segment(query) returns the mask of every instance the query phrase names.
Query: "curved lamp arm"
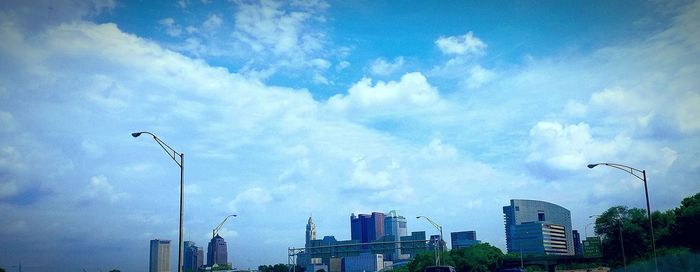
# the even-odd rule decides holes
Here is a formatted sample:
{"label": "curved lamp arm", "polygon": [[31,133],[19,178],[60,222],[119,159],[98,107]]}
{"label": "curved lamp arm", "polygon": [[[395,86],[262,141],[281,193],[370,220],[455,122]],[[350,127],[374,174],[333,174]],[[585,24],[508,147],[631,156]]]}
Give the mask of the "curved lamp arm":
{"label": "curved lamp arm", "polygon": [[[599,165],[603,165],[618,169],[626,172],[636,177],[640,180],[645,181],[645,178],[641,177],[645,175],[645,170],[642,170],[638,169],[628,166],[620,164],[612,163],[596,163],[594,164],[588,164],[587,167],[591,169]],[[642,176],[637,175],[639,174],[637,173],[641,173],[643,175]]]}
{"label": "curved lamp arm", "polygon": [[[153,133],[145,131],[141,131],[143,132],[137,132],[131,133],[132,137],[138,137],[142,134],[147,134],[152,136],[153,138],[163,149],[175,162],[178,166],[182,167],[182,153],[179,153],[156,136]],[[181,157],[180,161],[178,161],[177,157]]]}

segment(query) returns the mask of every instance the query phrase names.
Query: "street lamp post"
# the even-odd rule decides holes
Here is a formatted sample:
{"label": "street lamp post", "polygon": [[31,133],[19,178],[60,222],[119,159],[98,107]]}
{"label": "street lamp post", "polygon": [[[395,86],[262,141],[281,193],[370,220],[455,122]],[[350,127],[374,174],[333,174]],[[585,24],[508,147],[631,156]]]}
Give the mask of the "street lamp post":
{"label": "street lamp post", "polygon": [[[646,202],[647,210],[649,221],[652,249],[654,257],[655,271],[658,271],[658,265],[656,252],[655,247],[655,243],[653,223],[650,206],[648,190],[647,185],[646,174],[645,170],[641,170],[628,166],[620,164],[612,163],[597,163],[593,164],[588,164],[587,167],[591,169],[599,165],[604,165],[618,169],[626,172],[630,174],[643,181],[645,190]],[[642,173],[640,178],[639,173]]]}
{"label": "street lamp post", "polygon": [[441,226],[433,221],[429,218],[425,216],[417,216],[416,218],[418,219],[423,218],[425,219],[437,229],[440,233],[439,249],[440,251],[437,256],[436,261],[436,266],[440,266],[440,256],[442,253],[442,240],[444,239],[443,236],[442,226]]}
{"label": "street lamp post", "polygon": [[143,134],[147,134],[152,136],[153,138],[174,161],[180,168],[180,196],[179,219],[179,232],[178,255],[178,272],[182,272],[183,246],[183,229],[184,207],[184,153],[179,153],[172,148],[153,134],[149,132],[144,131],[142,132],[135,132],[131,134],[134,138],[138,137]]}

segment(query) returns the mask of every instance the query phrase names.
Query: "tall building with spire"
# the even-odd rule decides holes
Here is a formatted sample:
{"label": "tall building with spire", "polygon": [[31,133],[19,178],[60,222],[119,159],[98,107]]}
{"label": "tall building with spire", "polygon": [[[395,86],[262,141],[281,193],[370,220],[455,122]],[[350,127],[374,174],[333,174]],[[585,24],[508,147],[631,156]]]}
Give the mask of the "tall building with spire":
{"label": "tall building with spire", "polygon": [[316,226],[312,219],[312,217],[310,216],[307,223],[306,228],[306,240],[305,247],[307,247],[310,245],[310,241],[315,240],[316,238]]}
{"label": "tall building with spire", "polygon": [[307,221],[306,230],[305,250],[304,254],[300,254],[298,257],[297,263],[302,266],[305,266],[311,263],[311,258],[310,247],[312,247],[312,241],[316,239],[316,226],[312,219],[311,215]]}

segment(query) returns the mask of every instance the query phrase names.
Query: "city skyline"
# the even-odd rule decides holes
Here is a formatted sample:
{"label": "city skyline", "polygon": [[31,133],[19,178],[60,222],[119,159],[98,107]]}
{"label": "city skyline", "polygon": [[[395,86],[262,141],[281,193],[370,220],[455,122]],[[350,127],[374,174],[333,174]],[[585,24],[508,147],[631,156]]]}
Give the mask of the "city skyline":
{"label": "city skyline", "polygon": [[228,244],[228,261],[238,268],[254,268],[262,264],[286,263],[288,247],[304,247],[305,226],[311,213],[320,235],[333,234],[340,242],[352,238],[348,215],[393,210],[404,216],[409,231],[424,230],[426,238],[438,233],[430,223],[415,216],[426,216],[443,226],[445,240],[452,231],[476,230],[480,239],[506,251],[502,208],[511,199],[535,199],[560,205],[571,211],[571,227],[580,231],[594,220],[588,217],[619,205],[646,209],[645,185],[633,176],[609,167],[586,168],[589,163],[613,162],[646,170],[651,209],[661,211],[678,206],[682,199],[700,191],[700,68],[700,1],[617,1],[613,2],[505,1],[403,2],[387,1],[246,1],[174,0],[169,2],[125,0],[51,1],[0,1],[0,187],[0,238],[7,246],[0,250],[0,267],[6,268],[22,263],[23,269],[42,272],[61,267],[71,271],[98,270],[147,271],[150,239],[172,240],[170,268],[177,268],[180,169],[147,134],[133,139],[132,132],[150,131],[185,156],[183,238],[205,248],[218,224],[228,215],[239,215],[217,230]]}

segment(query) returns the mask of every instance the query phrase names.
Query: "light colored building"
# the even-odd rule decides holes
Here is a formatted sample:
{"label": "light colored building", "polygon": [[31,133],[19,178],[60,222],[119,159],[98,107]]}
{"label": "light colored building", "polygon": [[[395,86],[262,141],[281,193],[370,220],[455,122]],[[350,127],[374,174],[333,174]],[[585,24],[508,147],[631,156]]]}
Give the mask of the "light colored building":
{"label": "light colored building", "polygon": [[515,199],[510,201],[511,205],[503,207],[506,237],[506,244],[508,253],[518,253],[540,255],[573,255],[575,253],[571,223],[571,216],[570,211],[558,205],[543,201]]}
{"label": "light colored building", "polygon": [[170,269],[171,242],[170,240],[163,240],[155,239],[150,241],[150,251],[149,272],[171,272]]}
{"label": "light colored building", "polygon": [[401,245],[400,240],[402,236],[407,236],[407,222],[405,217],[400,215],[394,210],[393,210],[386,214],[384,221],[385,236],[392,237],[395,242],[394,247],[394,251],[388,256],[384,256],[392,260],[398,260],[401,255]]}

